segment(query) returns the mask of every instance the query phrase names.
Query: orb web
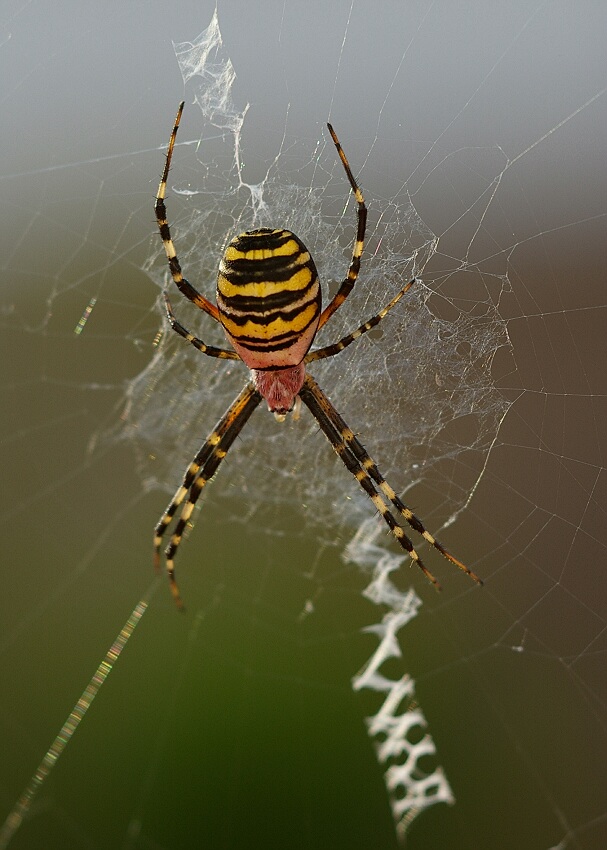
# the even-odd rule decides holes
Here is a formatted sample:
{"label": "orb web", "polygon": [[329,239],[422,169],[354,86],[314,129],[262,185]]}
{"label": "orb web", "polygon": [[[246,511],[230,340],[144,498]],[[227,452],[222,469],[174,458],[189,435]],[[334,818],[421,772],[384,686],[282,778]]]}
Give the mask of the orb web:
{"label": "orb web", "polygon": [[[442,295],[453,309],[446,319],[434,305],[436,282],[426,281],[426,273],[438,249],[438,239],[419,216],[407,194],[401,203],[373,198],[367,191],[369,222],[360,278],[349,298],[317,337],[317,347],[333,342],[379,311],[410,278],[417,281],[404,300],[371,332],[335,358],[312,364],[310,370],[400,493],[433,474],[441,481],[440,462],[455,459],[463,451],[485,458],[509,403],[495,387],[491,373],[494,354],[508,343],[506,326],[498,313],[496,293],[508,279],[483,282],[484,297],[467,303]],[[213,299],[219,257],[234,234],[259,227],[285,227],[299,235],[315,259],[327,302],[347,272],[356,222],[355,204],[332,143],[323,137],[314,151],[302,151],[295,145],[277,154],[260,183],[247,184],[240,159],[243,134],[246,148],[246,108],[238,112],[230,92],[236,75],[222,44],[216,16],[195,42],[174,45],[189,99],[201,110],[186,105],[180,133],[199,123],[200,112],[205,122],[198,144],[183,144],[178,135],[169,182],[167,208],[175,245],[186,278],[208,298]],[[130,383],[121,423],[111,438],[132,442],[139,460],[141,478],[171,493],[192,456],[248,378],[244,365],[208,359],[169,331],[159,297],[160,338],[150,364]],[[236,465],[228,457],[220,473],[226,484],[213,488],[214,498],[227,499],[234,493],[250,493],[250,513],[271,530],[275,504],[287,504],[304,514],[306,532],[348,525],[354,530],[371,509],[319,435],[317,424],[304,414],[278,426],[261,408],[248,424],[232,453],[241,455]],[[179,296],[169,276],[159,237],[143,267],[160,290],[168,292],[179,321],[209,344],[226,346],[223,329]],[[465,505],[470,491],[451,492],[447,520]],[[461,274],[482,282],[481,272],[469,263]],[[216,154],[211,139],[215,128],[221,131]],[[300,182],[307,172],[312,174],[308,184]]]}
{"label": "orb web", "polygon": [[[367,197],[369,220],[361,274],[350,297],[317,337],[318,347],[336,341],[378,312],[411,278],[416,281],[404,300],[370,333],[336,357],[312,364],[311,371],[349,424],[359,433],[393,486],[401,492],[429,478],[441,489],[441,463],[454,461],[463,452],[475,456],[478,476],[509,403],[493,383],[492,366],[496,350],[508,346],[507,330],[496,305],[507,278],[492,277],[488,284],[467,257],[459,271],[473,280],[474,299],[456,301],[447,294],[453,270],[437,283],[440,301],[448,300],[451,315],[447,318],[425,278],[440,242],[419,215],[405,190],[400,203]],[[238,452],[228,483],[211,488],[215,499],[248,494],[250,506],[240,521],[255,522],[269,532],[281,532],[274,522],[276,506],[289,506],[301,516],[300,532],[319,537],[336,528],[354,535],[343,558],[373,573],[367,596],[382,608],[381,621],[367,630],[377,634],[381,642],[352,686],[377,692],[384,701],[366,724],[384,774],[397,833],[403,840],[412,821],[429,806],[455,801],[442,767],[422,768],[437,753],[408,672],[394,679],[378,671],[384,662],[400,657],[397,632],[415,616],[420,601],[413,592],[397,589],[389,575],[409,559],[389,554],[376,543],[380,530],[367,499],[322,440],[317,424],[303,413],[279,424],[261,408],[248,424],[223,466]],[[168,219],[184,275],[208,298],[213,298],[218,259],[236,233],[261,227],[284,227],[298,234],[315,258],[326,304],[347,271],[356,224],[355,205],[332,143],[321,140],[313,152],[278,153],[260,183],[246,183],[241,155],[247,108],[237,110],[231,92],[236,72],[223,48],[216,12],[208,28],[193,42],[174,45],[187,91],[205,120],[198,145],[176,143],[167,197]],[[121,424],[109,437],[134,444],[143,481],[172,493],[195,451],[241,388],[248,374],[242,364],[207,358],[167,329],[161,297],[157,300],[162,328],[151,363],[129,384]],[[143,267],[161,291],[168,291],[179,321],[208,344],[226,346],[221,328],[175,293],[159,239]],[[452,522],[473,491],[474,478],[467,488],[450,494],[440,523]],[[214,154],[206,139],[219,129],[221,146]],[[182,125],[187,126],[195,110],[186,109]],[[300,155],[295,175],[287,168]],[[312,177],[306,185],[300,181],[308,170]]]}
{"label": "orb web", "polygon": [[[418,283],[375,333],[311,371],[393,484],[443,542],[486,579],[481,592],[440,559],[428,559],[445,587],[439,596],[410,568],[306,411],[280,426],[260,407],[214,479],[178,565],[188,608],[185,621],[172,610],[163,575],[141,622],[86,716],[118,631],[150,583],[152,527],[189,460],[247,377],[241,363],[214,364],[167,330],[159,295],[167,288],[179,319],[210,342],[226,344],[214,324],[174,291],[153,216],[153,199],[177,102],[184,94],[169,38],[187,38],[211,18],[214,2],[172,10],[123,4],[117,16],[37,0],[16,6],[3,21],[4,96],[2,305],[5,574],[2,597],[2,797],[22,825],[13,846],[189,847],[193,834],[211,846],[267,846],[301,835],[301,846],[394,846],[389,813],[411,846],[480,846],[601,850],[605,845],[605,600],[604,329],[605,191],[599,141],[606,135],[601,9],[555,3],[473,4],[464,11],[435,3],[401,4],[389,18],[348,0],[311,14],[309,4],[283,3],[279,15],[259,16],[259,5],[218,4],[232,67],[218,38],[175,48],[191,59],[186,107],[168,192],[168,212],[186,274],[211,299],[223,245],[240,227],[289,223],[322,264],[325,303],[345,273],[355,232],[356,204],[322,122],[333,121],[370,207],[369,238],[357,290],[318,337],[326,345],[376,311],[415,273]],[[436,798],[458,801],[412,818]],[[198,69],[213,100],[197,100]],[[491,372],[509,398],[494,393]],[[324,61],[310,66],[311,45]]]}

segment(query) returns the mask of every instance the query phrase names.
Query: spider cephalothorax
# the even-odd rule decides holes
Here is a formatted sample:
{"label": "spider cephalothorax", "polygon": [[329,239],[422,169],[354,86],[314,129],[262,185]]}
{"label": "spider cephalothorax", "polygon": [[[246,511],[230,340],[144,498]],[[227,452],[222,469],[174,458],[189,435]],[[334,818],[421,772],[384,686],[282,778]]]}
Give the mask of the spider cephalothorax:
{"label": "spider cephalothorax", "polygon": [[306,370],[306,364],[335,355],[378,324],[414,283],[410,280],[379,313],[337,342],[319,349],[309,351],[317,332],[344,302],[357,280],[363,250],[367,213],[364,199],[331,124],[327,125],[358,205],[357,230],[348,273],[328,305],[321,310],[321,291],[315,263],[303,242],[289,230],[264,228],[241,233],[229,243],[221,260],[218,274],[216,306],[199,292],[183,277],[170,232],[164,199],[174,146],[184,104],[180,104],[169,143],[166,162],[156,199],[155,212],[173,280],[182,294],[223,326],[232,350],[209,346],[189,332],[177,320],[165,293],[166,312],[172,329],[206,355],[224,359],[241,360],[250,371],[250,380],[218,423],[187,468],[182,483],[156,526],[154,539],[155,561],[159,566],[162,538],[180,506],[184,504],[166,550],[167,568],[174,600],[183,607],[175,578],[174,557],[202,489],[214,474],[247,420],[263,398],[279,421],[301,401],[307,406],[343,462],[373,502],[397,541],[438,590],[441,586],[422,561],[396,515],[480,585],[480,579],[434,538],[384,479],[371,457]]}

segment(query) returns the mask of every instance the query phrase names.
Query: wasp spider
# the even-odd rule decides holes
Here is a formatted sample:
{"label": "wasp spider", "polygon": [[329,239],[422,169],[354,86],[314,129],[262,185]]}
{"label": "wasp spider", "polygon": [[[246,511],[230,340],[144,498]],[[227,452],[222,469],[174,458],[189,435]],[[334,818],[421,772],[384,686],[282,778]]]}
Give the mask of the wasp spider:
{"label": "wasp spider", "polygon": [[327,125],[358,205],[357,231],[348,273],[328,305],[322,310],[320,284],[314,261],[302,241],[289,230],[263,228],[242,233],[229,243],[219,265],[215,306],[184,278],[171,236],[165,205],[166,185],[184,102],[180,104],[169,142],[166,160],[155,203],[155,213],[174,284],[187,299],[222,324],[231,349],[208,346],[177,321],[165,293],[166,312],[171,328],[201,352],[212,357],[242,361],[249,370],[249,381],[191,461],[176,493],[157,524],[154,537],[155,563],[159,568],[161,540],[181,505],[181,511],[166,549],[166,566],[173,596],[179,608],[182,604],[175,577],[174,560],[184,531],[204,486],[213,476],[239,433],[263,398],[277,419],[283,420],[299,399],[307,406],[340,458],[372,501],[400,545],[438,590],[441,585],[425,566],[402,526],[403,520],[449,560],[480,585],[481,580],[426,530],[423,524],[384,479],[371,457],[305,368],[308,363],[336,355],[381,321],[415,282],[410,280],[379,313],[334,344],[309,351],[316,334],[347,298],[357,280],[364,243],[367,212],[364,199],[332,125]]}

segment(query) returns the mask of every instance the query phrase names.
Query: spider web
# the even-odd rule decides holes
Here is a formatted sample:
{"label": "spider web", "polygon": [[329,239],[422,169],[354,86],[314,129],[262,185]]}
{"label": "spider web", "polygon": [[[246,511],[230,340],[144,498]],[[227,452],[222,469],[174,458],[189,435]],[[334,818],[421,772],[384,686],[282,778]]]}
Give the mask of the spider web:
{"label": "spider web", "polygon": [[[462,291],[480,287],[483,297],[462,306],[447,321],[432,311],[432,291],[423,284],[424,271],[437,252],[437,238],[422,221],[404,188],[401,200],[373,201],[364,274],[348,301],[348,310],[339,313],[318,337],[318,346],[334,341],[377,312],[412,276],[419,279],[404,308],[388,316],[377,330],[338,358],[315,364],[313,371],[347,421],[362,422],[369,440],[381,434],[381,465],[400,490],[430,475],[430,467],[460,455],[464,446],[470,455],[478,452],[481,467],[509,403],[495,386],[491,372],[495,352],[509,344],[505,324],[496,309],[506,276],[483,274],[474,263],[463,271]],[[217,15],[196,42],[174,45],[187,91],[213,129],[229,131],[220,137],[219,163],[204,135],[188,160],[177,147],[176,173],[186,173],[180,180],[171,174],[173,195],[187,200],[186,216],[177,217],[175,229],[181,263],[192,281],[203,281],[205,292],[213,293],[218,258],[235,232],[281,223],[296,233],[310,249],[326,287],[324,303],[346,273],[356,220],[347,184],[331,142],[317,141],[311,160],[299,155],[295,143],[288,148],[288,163],[300,181],[311,171],[311,185],[289,184],[290,176],[282,171],[286,141],[260,183],[245,183],[239,153],[246,108],[238,112],[230,95],[235,73],[222,44]],[[193,456],[191,434],[204,434],[223,413],[244,383],[246,370],[211,361],[201,363],[200,354],[171,333],[163,333],[155,356],[128,388],[126,408],[117,438],[131,440],[139,456],[141,478],[174,493],[176,480]],[[335,482],[340,461],[328,452],[319,452],[318,426],[303,415],[285,427],[270,424],[267,417],[257,416],[244,432],[238,452],[245,455],[235,487],[239,493],[255,487],[246,518],[271,527],[276,504],[304,508],[306,527],[334,528],[345,520],[354,530],[369,512],[367,497],[350,486],[340,499]],[[194,332],[220,346],[226,342],[221,329],[179,305],[178,313]],[[165,261],[155,245],[143,268],[162,290],[170,285]],[[452,510],[460,509],[469,496],[469,483],[457,496],[451,493]],[[458,267],[442,276],[437,289],[459,271]],[[222,492],[229,499],[231,487]]]}
{"label": "spider web", "polygon": [[[192,834],[211,846],[395,846],[398,837],[410,846],[603,847],[605,842],[604,552],[603,493],[605,196],[598,146],[605,124],[598,7],[580,14],[560,3],[483,4],[456,12],[437,3],[391,8],[375,20],[355,3],[338,3],[320,16],[289,2],[250,13],[185,7],[168,29],[163,6],[147,5],[145,26],[133,7],[108,24],[101,12],[51,14],[42,2],[13,7],[4,20],[6,126],[3,325],[6,470],[6,592],[2,608],[3,764],[0,792],[7,814],[38,775],[10,846],[190,847]],[[186,105],[166,202],[178,252],[187,277],[211,298],[221,248],[237,230],[263,225],[290,227],[309,245],[330,295],[345,273],[355,230],[355,204],[322,121],[332,120],[365,193],[371,214],[361,280],[317,341],[326,345],[374,314],[414,274],[419,281],[377,330],[311,371],[393,484],[439,538],[487,580],[483,591],[422,549],[446,589],[438,598],[408,566],[308,415],[280,424],[260,408],[214,480],[178,561],[180,581],[189,610],[185,620],[174,615],[164,584],[148,587],[150,530],[190,458],[246,379],[242,365],[214,363],[164,331],[159,294],[169,283],[151,204],[181,87],[179,69],[185,82]],[[173,294],[178,319],[210,343],[223,344],[214,323]],[[65,754],[63,750],[110,671],[114,671]],[[149,85],[131,70],[149,68]],[[106,98],[110,78],[121,97]]]}

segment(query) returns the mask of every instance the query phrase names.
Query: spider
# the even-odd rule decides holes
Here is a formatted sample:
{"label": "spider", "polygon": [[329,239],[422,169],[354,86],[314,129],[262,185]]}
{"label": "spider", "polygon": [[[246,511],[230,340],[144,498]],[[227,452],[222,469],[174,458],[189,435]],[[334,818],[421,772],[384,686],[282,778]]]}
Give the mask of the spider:
{"label": "spider", "polygon": [[416,281],[410,280],[379,313],[333,344],[309,351],[316,335],[346,299],[357,281],[364,244],[367,212],[364,199],[333,127],[327,126],[357,203],[357,231],[347,275],[326,307],[322,310],[320,284],[314,261],[302,241],[287,229],[260,228],[239,234],[228,245],[219,265],[215,306],[184,278],[170,233],[165,204],[166,187],[176,138],[185,102],[180,103],[167,149],[166,161],[155,202],[155,213],[173,281],[182,295],[222,325],[232,349],[224,349],[205,344],[177,321],[167,294],[163,295],[170,328],[204,354],[220,359],[241,360],[250,372],[248,382],[213,430],[187,468],[183,480],[157,524],[154,539],[154,563],[159,570],[161,542],[179,507],[184,504],[164,554],[172,596],[180,610],[183,606],[175,576],[175,556],[197,500],[256,407],[265,399],[269,410],[281,422],[301,401],[307,406],[343,463],[372,501],[393,535],[438,591],[439,582],[425,566],[402,526],[402,519],[451,562],[479,584],[483,582],[435,538],[381,475],[378,467],[311,376],[306,371],[306,364],[336,355],[378,324]]}

